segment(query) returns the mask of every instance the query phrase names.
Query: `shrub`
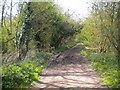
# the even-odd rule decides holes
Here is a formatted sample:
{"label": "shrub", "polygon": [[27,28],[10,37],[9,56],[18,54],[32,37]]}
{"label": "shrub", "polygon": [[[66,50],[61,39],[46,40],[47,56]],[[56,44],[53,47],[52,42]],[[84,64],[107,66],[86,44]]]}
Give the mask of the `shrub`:
{"label": "shrub", "polygon": [[38,78],[39,75],[38,75],[47,64],[47,62],[43,59],[47,56],[51,54],[44,52],[42,52],[35,55],[35,56],[25,60],[12,65],[7,65],[9,66],[4,65],[2,68],[4,72],[2,76],[3,86],[2,84],[3,88],[22,88],[29,87],[30,83],[34,81],[33,80],[39,79]]}
{"label": "shrub", "polygon": [[39,73],[41,73],[42,70],[44,70],[42,69],[46,67],[48,63],[47,62],[47,57],[54,53],[57,53],[65,50],[74,46],[75,45],[76,45],[75,43],[71,43],[66,45],[65,45],[61,47],[57,48],[53,50],[53,53],[45,52],[41,52],[32,57],[27,59],[23,61],[21,61],[12,65],[11,64],[7,64],[2,66],[2,70],[5,72],[2,74],[2,79],[3,83],[2,87],[5,88],[28,88],[31,83],[35,80],[38,79]]}

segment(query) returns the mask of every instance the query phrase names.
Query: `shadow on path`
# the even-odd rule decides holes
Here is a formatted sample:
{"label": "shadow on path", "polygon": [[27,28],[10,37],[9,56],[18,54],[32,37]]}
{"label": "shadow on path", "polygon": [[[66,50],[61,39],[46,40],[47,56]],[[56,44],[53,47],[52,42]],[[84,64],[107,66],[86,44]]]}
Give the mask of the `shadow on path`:
{"label": "shadow on path", "polygon": [[101,80],[100,76],[96,74],[96,73],[93,69],[91,65],[89,60],[85,57],[79,54],[80,48],[80,46],[78,45],[74,47],[61,53],[60,54],[51,56],[49,60],[51,62],[49,66],[43,72],[40,76],[38,80],[36,81],[34,85],[30,86],[33,88],[71,88],[69,87],[74,88],[107,88],[101,81]]}

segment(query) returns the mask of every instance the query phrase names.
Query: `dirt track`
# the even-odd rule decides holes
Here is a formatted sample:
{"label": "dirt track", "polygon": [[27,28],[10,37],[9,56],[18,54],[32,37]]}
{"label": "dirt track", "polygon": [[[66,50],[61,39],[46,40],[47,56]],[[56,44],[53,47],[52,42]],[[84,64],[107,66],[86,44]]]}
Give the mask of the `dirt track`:
{"label": "dirt track", "polygon": [[72,88],[70,87],[75,88],[107,88],[102,82],[101,84],[101,79],[99,75],[97,75],[95,71],[93,69],[91,65],[89,60],[84,56],[80,55],[80,45],[76,45],[78,46],[74,46],[74,47],[59,54],[51,56],[49,60],[50,60],[51,63],[46,70],[44,70],[42,74],[32,87],[33,88]]}

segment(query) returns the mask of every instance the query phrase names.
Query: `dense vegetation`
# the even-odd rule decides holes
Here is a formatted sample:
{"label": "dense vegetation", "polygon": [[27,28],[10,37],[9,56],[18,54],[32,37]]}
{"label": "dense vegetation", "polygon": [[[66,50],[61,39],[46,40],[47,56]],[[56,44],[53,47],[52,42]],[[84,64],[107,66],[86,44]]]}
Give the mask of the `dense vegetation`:
{"label": "dense vegetation", "polygon": [[[65,14],[62,13],[61,8],[57,6],[54,2],[21,2],[13,3],[12,1],[8,3],[7,0],[5,0],[2,5],[0,34],[1,34],[0,41],[2,44],[2,54],[3,66],[0,67],[4,72],[2,73],[3,83],[4,88],[17,88],[29,87],[32,82],[37,79],[40,73],[49,63],[47,60],[50,55],[58,53],[63,51],[76,45],[75,41],[83,43],[83,47],[80,52],[83,55],[87,56],[91,60],[95,70],[102,76],[103,80],[108,86],[112,88],[116,88],[120,87],[120,60],[120,6],[120,2],[97,2],[93,3],[92,11],[91,15],[83,22],[73,20],[67,11]],[[15,15],[12,13],[15,4],[17,8],[17,14]]]}
{"label": "dense vegetation", "polygon": [[[59,7],[57,7],[54,3],[50,2],[38,2],[40,3],[34,2],[30,2],[28,3],[24,2],[17,5],[19,5],[19,10],[18,15],[11,17],[13,21],[9,20],[10,15],[9,17],[7,17],[3,16],[1,23],[2,28],[1,26],[0,30],[2,31],[2,50],[3,56],[7,56],[9,55],[8,59],[3,57],[3,63],[9,62],[10,60],[14,58],[19,60],[24,59],[29,51],[36,50],[37,48],[37,51],[45,50],[49,50],[55,48],[56,48],[70,42],[73,38],[74,34],[75,34],[80,31],[80,30],[82,27],[82,25],[70,18],[69,14],[62,14],[62,13]],[[3,11],[7,11],[5,10],[3,9]],[[5,5],[2,6],[5,7]],[[15,56],[17,57],[14,57]]]}
{"label": "dense vegetation", "polygon": [[42,51],[31,57],[24,60],[25,61],[20,61],[13,64],[12,65],[8,64],[3,65],[3,71],[4,71],[3,75],[4,77],[2,78],[3,82],[2,87],[5,88],[29,88],[29,86],[33,83],[34,83],[33,81],[37,79],[38,79],[39,76],[42,71],[45,68],[51,63],[49,62],[48,61],[48,57],[53,54],[58,53],[74,46],[76,44],[74,43],[69,43],[69,44],[59,47],[53,50],[51,50],[51,52]]}
{"label": "dense vegetation", "polygon": [[[2,49],[3,63],[2,70],[4,71],[2,75],[3,81],[3,88],[17,88],[29,87],[32,82],[36,79],[38,79],[38,74],[47,66],[49,62],[47,62],[48,56],[57,53],[61,52],[75,45],[74,40],[73,40],[76,33],[80,32],[82,25],[78,22],[74,20],[70,17],[69,13],[64,14],[61,12],[61,8],[60,8],[52,2],[19,2],[15,3],[17,4],[18,11],[16,15],[13,15],[12,11],[14,2],[13,4],[12,0],[9,5],[5,3],[9,3],[5,0],[2,6],[2,10],[1,25],[0,29],[2,32],[2,36],[0,39],[2,39]],[[9,6],[9,9],[7,10],[6,6]]]}
{"label": "dense vegetation", "polygon": [[120,35],[119,37],[120,31],[120,2],[111,2],[97,3],[97,2],[93,4],[93,10],[91,15],[89,18],[88,17],[84,23],[84,27],[81,32],[82,33],[78,34],[78,39],[83,43],[85,48],[84,48],[79,52],[82,54],[86,56],[91,60],[94,67],[97,72],[103,77],[103,81],[110,87],[112,88],[116,88],[120,87],[120,76],[119,78],[120,72],[120,51]]}

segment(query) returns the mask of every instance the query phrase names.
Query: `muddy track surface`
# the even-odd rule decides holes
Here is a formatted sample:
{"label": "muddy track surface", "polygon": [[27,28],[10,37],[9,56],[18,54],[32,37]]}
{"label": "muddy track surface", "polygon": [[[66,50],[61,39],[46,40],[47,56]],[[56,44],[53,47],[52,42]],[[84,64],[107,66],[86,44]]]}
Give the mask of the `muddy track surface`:
{"label": "muddy track surface", "polygon": [[89,61],[85,56],[80,55],[80,45],[76,45],[76,46],[58,54],[54,55],[49,58],[49,62],[51,62],[49,66],[45,69],[39,78],[35,83],[35,84],[30,87],[35,88],[65,88],[102,88],[107,88],[101,81],[101,79],[99,75],[93,70],[93,68],[90,63],[90,59]]}

